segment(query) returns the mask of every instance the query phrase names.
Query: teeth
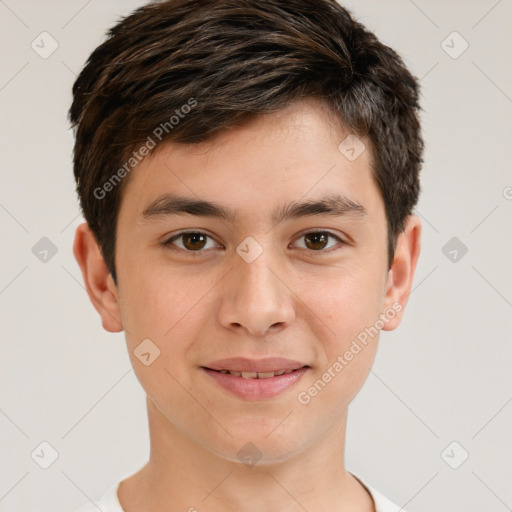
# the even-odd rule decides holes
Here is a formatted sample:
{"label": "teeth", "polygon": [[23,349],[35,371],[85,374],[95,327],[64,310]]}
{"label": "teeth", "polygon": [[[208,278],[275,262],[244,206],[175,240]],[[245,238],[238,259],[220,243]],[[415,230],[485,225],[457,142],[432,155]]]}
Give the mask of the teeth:
{"label": "teeth", "polygon": [[257,373],[257,377],[260,379],[265,378],[274,377],[275,373],[273,372],[263,372],[261,373]]}
{"label": "teeth", "polygon": [[256,378],[258,377],[258,373],[254,372],[241,372],[241,376],[244,378]]}
{"label": "teeth", "polygon": [[219,370],[219,372],[225,374],[229,374],[240,377],[245,378],[257,378],[261,379],[274,377],[293,372],[294,370],[282,370],[274,372],[242,372],[223,370]]}

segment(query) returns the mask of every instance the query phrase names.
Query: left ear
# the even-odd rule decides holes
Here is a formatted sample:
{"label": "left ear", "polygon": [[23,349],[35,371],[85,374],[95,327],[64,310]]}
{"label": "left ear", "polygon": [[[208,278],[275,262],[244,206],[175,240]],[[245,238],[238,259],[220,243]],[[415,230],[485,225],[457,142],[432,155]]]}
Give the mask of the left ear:
{"label": "left ear", "polygon": [[383,330],[394,330],[401,322],[411,289],[416,266],[420,252],[421,242],[421,231],[422,227],[420,219],[415,215],[409,215],[406,220],[404,229],[398,236],[393,261],[387,277],[385,298],[384,303],[385,311],[394,310],[395,314],[384,326]]}

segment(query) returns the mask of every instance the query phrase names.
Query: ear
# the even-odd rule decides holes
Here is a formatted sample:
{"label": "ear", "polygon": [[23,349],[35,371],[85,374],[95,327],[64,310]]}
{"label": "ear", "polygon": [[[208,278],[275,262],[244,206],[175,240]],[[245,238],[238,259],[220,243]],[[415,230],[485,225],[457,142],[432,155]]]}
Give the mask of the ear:
{"label": "ear", "polygon": [[401,322],[411,289],[413,279],[416,266],[420,252],[421,240],[421,220],[415,215],[411,215],[407,217],[404,230],[398,235],[393,261],[387,275],[385,300],[384,301],[385,311],[389,311],[393,310],[396,314],[384,325],[383,330],[394,330]]}
{"label": "ear", "polygon": [[106,331],[113,332],[119,332],[123,330],[118,298],[118,292],[110,273],[108,270],[99,246],[94,235],[91,231],[87,222],[79,225],[76,230],[73,248],[73,252],[81,270],[86,290],[93,305],[100,315],[103,327]]}

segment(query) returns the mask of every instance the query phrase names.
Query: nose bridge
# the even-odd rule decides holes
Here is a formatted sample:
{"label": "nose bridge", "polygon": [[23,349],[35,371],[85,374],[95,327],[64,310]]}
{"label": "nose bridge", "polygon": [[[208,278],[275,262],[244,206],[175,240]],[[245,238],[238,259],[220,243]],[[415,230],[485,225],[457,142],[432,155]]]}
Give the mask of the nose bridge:
{"label": "nose bridge", "polygon": [[282,284],[271,269],[271,265],[270,258],[264,258],[262,254],[260,257],[251,263],[243,261],[237,266],[236,277],[237,280],[236,293],[238,300],[250,300],[254,297],[260,297],[259,303],[266,302],[269,304],[277,299],[282,290],[280,290]]}
{"label": "nose bridge", "polygon": [[232,271],[224,288],[224,295],[222,299],[221,316],[220,320],[225,327],[231,327],[244,328],[253,335],[262,335],[273,326],[288,324],[294,315],[292,293],[283,282],[285,279],[279,276],[278,265],[269,248],[265,249],[255,260],[250,263],[243,259],[237,263]]}

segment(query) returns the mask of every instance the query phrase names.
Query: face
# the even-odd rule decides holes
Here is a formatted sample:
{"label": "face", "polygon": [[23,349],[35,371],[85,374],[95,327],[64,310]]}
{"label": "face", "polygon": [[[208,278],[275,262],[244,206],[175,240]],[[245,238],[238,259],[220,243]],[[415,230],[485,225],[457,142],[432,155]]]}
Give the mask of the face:
{"label": "face", "polygon": [[[337,148],[350,132],[342,132],[316,101],[306,100],[198,145],[166,144],[133,170],[124,192],[118,218],[116,252],[118,289],[109,280],[113,299],[99,312],[120,319],[134,370],[162,424],[171,431],[180,431],[195,443],[228,460],[239,461],[239,450],[250,441],[262,453],[261,463],[283,461],[313,445],[339,426],[347,407],[364,382],[375,356],[379,329],[392,329],[399,323],[416,258],[410,245],[411,235],[398,245],[396,266],[389,271],[387,256],[387,225],[383,201],[372,176],[370,145],[365,139],[366,150],[355,160],[349,159]],[[246,358],[248,369],[277,370],[286,363],[266,363],[263,359],[279,357],[294,361],[290,366],[303,368],[282,376],[252,379],[213,371],[212,367],[236,370],[240,362],[214,363],[226,358]],[[192,207],[170,200],[171,195],[215,204]],[[109,329],[109,321],[104,315],[104,326]]]}

